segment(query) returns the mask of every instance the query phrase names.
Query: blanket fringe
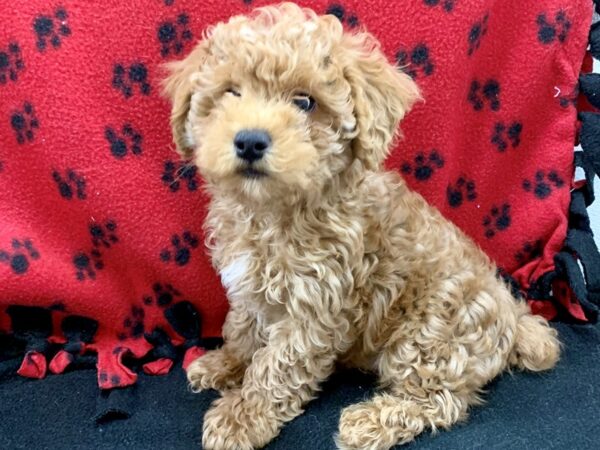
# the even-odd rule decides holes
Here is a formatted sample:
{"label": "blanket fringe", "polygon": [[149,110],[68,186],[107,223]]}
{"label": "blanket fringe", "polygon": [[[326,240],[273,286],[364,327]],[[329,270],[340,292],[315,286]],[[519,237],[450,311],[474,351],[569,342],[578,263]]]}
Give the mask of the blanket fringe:
{"label": "blanket fringe", "polygon": [[[49,308],[12,305],[6,309],[11,325],[11,340],[24,356],[18,371],[20,375],[31,378],[44,378],[48,371],[54,374],[59,374],[70,368],[98,366],[98,386],[105,390],[134,384],[140,371],[150,375],[160,375],[168,373],[172,368],[176,360],[181,360],[184,369],[195,359],[205,353],[205,348],[214,348],[222,342],[220,338],[201,339],[201,317],[195,307],[188,301],[181,301],[169,307],[165,312],[168,323],[177,334],[183,338],[183,344],[175,345],[165,329],[157,327],[152,332],[144,334],[145,342],[150,348],[141,350],[137,345],[135,353],[127,341],[119,342],[105,348],[95,348],[95,337],[98,331],[98,322],[90,318],[78,315],[68,315],[63,311],[57,311]],[[53,329],[53,314],[65,314],[59,322],[63,338],[57,336]]]}
{"label": "blanket fringe", "polygon": [[[591,228],[587,208],[595,201],[594,186],[594,177],[600,175],[600,114],[588,111],[577,114],[580,124],[579,141],[583,150],[575,152],[574,161],[576,166],[584,170],[585,181],[575,183],[575,188],[571,193],[567,235],[562,250],[554,256],[555,269],[545,274],[533,283],[527,293],[534,310],[549,307],[538,302],[541,300],[550,300],[555,308],[554,314],[565,321],[570,317],[583,322],[597,323],[600,307],[600,254]],[[580,76],[580,91],[592,106],[600,109],[600,74],[589,73]],[[595,22],[590,33],[591,54],[600,60],[600,22]],[[600,4],[598,0],[596,7]]]}

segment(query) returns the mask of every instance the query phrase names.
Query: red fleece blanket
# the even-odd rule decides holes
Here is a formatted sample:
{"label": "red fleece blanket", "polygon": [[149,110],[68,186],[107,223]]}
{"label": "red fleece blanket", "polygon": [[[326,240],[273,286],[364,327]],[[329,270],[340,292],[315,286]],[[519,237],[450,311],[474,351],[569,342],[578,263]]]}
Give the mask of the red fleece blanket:
{"label": "red fleece blanket", "polygon": [[[168,122],[169,105],[160,95],[161,63],[187,55],[208,25],[267,3],[262,1],[98,0],[82,2],[31,0],[27,2],[1,2],[0,19],[0,331],[19,339],[27,355],[19,372],[32,378],[62,371],[80,355],[97,351],[99,384],[103,388],[133,384],[137,375],[124,363],[124,355],[146,356],[144,371],[162,374],[171,367],[175,344],[185,346],[188,359],[201,353],[202,338],[218,335],[227,310],[225,295],[204,251],[202,229],[206,203],[196,171],[185,167],[174,154]],[[426,99],[402,122],[405,138],[387,162],[387,168],[400,171],[409,183],[469,235],[497,262],[524,294],[535,292],[536,281],[554,269],[554,257],[564,245],[573,175],[573,147],[576,131],[576,84],[583,62],[592,12],[590,0],[528,0],[518,1],[416,0],[397,2],[381,0],[345,0],[336,4],[317,0],[298,3],[335,15],[350,29],[365,27],[380,39],[386,52],[416,79]],[[554,317],[561,302],[578,319],[586,318],[564,282],[553,285],[562,301],[551,303],[538,298],[532,306],[548,317]]]}

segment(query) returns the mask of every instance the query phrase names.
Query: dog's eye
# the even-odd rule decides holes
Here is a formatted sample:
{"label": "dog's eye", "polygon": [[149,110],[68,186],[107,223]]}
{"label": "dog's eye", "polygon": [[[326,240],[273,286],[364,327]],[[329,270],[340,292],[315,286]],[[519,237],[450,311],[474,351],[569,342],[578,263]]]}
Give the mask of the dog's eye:
{"label": "dog's eye", "polygon": [[236,90],[232,88],[228,88],[226,92],[229,94],[231,94],[237,97],[241,97],[241,94]]}
{"label": "dog's eye", "polygon": [[310,112],[314,110],[316,103],[314,99],[310,96],[305,94],[300,94],[294,96],[292,100],[295,105],[300,109],[306,112]]}

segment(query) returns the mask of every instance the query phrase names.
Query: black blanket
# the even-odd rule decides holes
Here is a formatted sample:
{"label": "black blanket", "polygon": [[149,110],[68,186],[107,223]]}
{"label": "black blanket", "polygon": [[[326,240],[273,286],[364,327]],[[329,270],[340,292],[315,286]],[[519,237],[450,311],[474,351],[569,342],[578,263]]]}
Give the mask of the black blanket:
{"label": "black blanket", "polygon": [[[95,370],[91,368],[75,370],[60,376],[50,376],[43,380],[30,380],[13,375],[20,361],[5,355],[0,363],[0,449],[191,449],[200,447],[202,416],[218,393],[207,392],[196,395],[188,392],[183,371],[175,370],[166,376],[154,377],[141,374],[138,385],[122,390],[114,390],[99,396]],[[557,324],[561,339],[565,343],[561,362],[554,371],[541,374],[522,373],[506,374],[490,384],[485,405],[473,409],[466,423],[434,435],[427,432],[407,449],[578,449],[600,449],[600,327]],[[336,431],[341,408],[369,396],[373,390],[374,378],[354,371],[338,372],[325,386],[319,398],[311,403],[304,414],[287,425],[276,440],[268,446],[268,450],[311,450],[334,449],[333,435]]]}

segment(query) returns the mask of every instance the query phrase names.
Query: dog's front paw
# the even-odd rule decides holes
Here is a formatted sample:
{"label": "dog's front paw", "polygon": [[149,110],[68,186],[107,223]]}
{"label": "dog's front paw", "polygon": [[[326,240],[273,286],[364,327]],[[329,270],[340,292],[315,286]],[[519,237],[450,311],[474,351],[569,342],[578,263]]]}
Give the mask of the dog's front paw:
{"label": "dog's front paw", "polygon": [[187,377],[191,387],[194,392],[198,392],[208,389],[224,390],[233,388],[239,386],[243,380],[244,372],[246,367],[240,362],[235,360],[222,349],[210,351],[190,364],[187,370]]}
{"label": "dog's front paw", "polygon": [[245,404],[238,389],[225,392],[222,398],[215,401],[204,418],[202,445],[205,450],[250,450],[263,447],[278,434],[278,425],[273,421],[267,420],[260,412]]}

